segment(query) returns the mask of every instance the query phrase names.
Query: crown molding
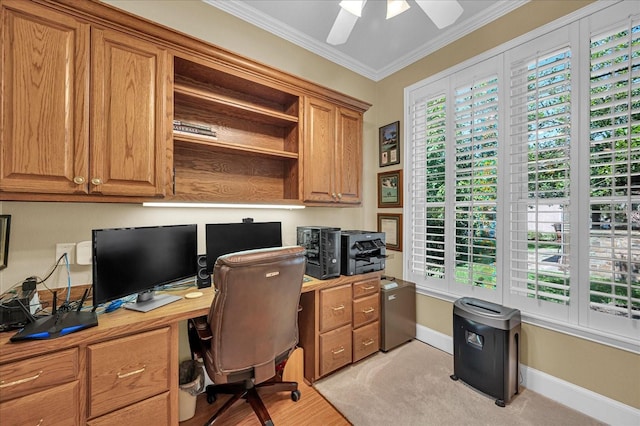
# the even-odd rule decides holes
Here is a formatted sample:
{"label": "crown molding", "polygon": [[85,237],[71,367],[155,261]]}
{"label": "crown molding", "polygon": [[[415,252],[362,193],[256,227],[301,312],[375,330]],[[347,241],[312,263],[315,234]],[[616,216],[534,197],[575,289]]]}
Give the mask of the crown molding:
{"label": "crown molding", "polygon": [[299,31],[263,13],[241,1],[235,0],[201,0],[206,3],[307,50],[376,82],[423,58],[462,37],[529,2],[531,0],[502,0],[497,2],[483,12],[463,21],[457,23],[449,29],[444,31],[442,35],[425,43],[416,49],[379,69],[375,69],[361,62],[356,60],[325,43],[314,39]]}

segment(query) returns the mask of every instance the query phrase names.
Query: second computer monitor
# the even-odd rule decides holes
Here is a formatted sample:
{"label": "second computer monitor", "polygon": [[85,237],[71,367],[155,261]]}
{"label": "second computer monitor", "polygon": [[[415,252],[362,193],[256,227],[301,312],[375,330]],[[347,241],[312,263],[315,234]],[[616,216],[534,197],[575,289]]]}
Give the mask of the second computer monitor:
{"label": "second computer monitor", "polygon": [[244,222],[240,223],[228,223],[206,224],[206,244],[207,270],[212,274],[215,262],[219,256],[240,251],[263,248],[278,247],[282,247],[282,241],[281,222]]}

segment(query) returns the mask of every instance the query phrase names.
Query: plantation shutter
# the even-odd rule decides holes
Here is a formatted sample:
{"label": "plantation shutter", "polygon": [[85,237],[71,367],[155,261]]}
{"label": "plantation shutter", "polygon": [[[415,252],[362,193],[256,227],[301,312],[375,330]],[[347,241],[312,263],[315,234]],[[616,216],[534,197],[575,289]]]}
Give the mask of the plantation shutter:
{"label": "plantation shutter", "polygon": [[496,289],[496,246],[498,150],[498,78],[495,73],[488,76],[479,78],[456,85],[454,107],[455,163],[454,225],[455,283],[467,287],[477,287],[492,290]]}
{"label": "plantation shutter", "polygon": [[410,106],[411,136],[411,155],[409,156],[411,175],[409,189],[412,195],[411,202],[411,239],[409,257],[409,270],[422,278],[444,279],[445,247],[444,227],[445,209],[445,186],[446,98],[442,93],[434,96],[420,98]]}
{"label": "plantation shutter", "polygon": [[[522,307],[549,303],[567,306],[570,302],[570,281],[571,259],[569,233],[570,228],[571,100],[571,51],[569,47],[548,47],[556,44],[565,32],[561,31],[525,46],[517,52],[523,57],[512,60],[510,67],[510,110],[509,187],[509,250],[510,256],[509,283],[511,304]],[[545,314],[566,316],[568,309],[547,304]],[[543,52],[533,50],[537,47],[548,48]]]}
{"label": "plantation shutter", "polygon": [[640,318],[640,23],[637,16],[614,28],[591,36],[590,51],[590,153],[589,157],[590,175],[589,185],[590,193],[591,237],[589,241],[589,274],[590,280],[589,305],[592,312],[609,316],[610,320],[625,318]]}

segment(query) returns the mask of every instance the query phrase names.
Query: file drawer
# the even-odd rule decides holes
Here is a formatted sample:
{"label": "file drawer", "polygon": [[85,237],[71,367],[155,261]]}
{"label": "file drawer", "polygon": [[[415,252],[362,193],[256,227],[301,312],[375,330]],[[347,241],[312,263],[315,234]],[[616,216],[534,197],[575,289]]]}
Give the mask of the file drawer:
{"label": "file drawer", "polygon": [[166,426],[170,425],[170,395],[168,391],[164,393],[129,406],[87,422],[87,426],[135,425]]}
{"label": "file drawer", "polygon": [[352,307],[351,284],[320,290],[320,304],[321,308],[320,317],[320,332],[331,330],[346,324],[350,324],[352,320]]}
{"label": "file drawer", "polygon": [[0,406],[0,417],[3,426],[46,425],[55,425],[66,426],[79,424],[79,399],[78,380],[38,392],[32,393],[23,397],[4,402]]}
{"label": "file drawer", "polygon": [[365,297],[353,301],[353,329],[357,328],[365,324],[378,320],[379,316],[379,307],[380,303],[378,293]]}
{"label": "file drawer", "polygon": [[170,380],[169,374],[170,348],[170,328],[163,328],[88,346],[88,371],[90,401],[89,408],[89,418],[96,417],[169,390]]}
{"label": "file drawer", "polygon": [[324,333],[320,335],[320,361],[321,359],[320,372],[321,377],[345,365],[351,363],[352,357],[352,346],[351,325],[347,324],[346,326]]}
{"label": "file drawer", "polygon": [[73,348],[56,353],[41,356],[26,360],[18,361],[0,366],[0,401],[4,401],[49,388],[56,385],[75,380],[78,374],[78,348]]}
{"label": "file drawer", "polygon": [[376,294],[378,294],[380,278],[376,278],[370,279],[356,282],[353,285],[353,298],[356,299],[365,296]]}
{"label": "file drawer", "polygon": [[353,363],[368,356],[378,351],[379,347],[379,321],[375,322],[359,328],[353,331]]}

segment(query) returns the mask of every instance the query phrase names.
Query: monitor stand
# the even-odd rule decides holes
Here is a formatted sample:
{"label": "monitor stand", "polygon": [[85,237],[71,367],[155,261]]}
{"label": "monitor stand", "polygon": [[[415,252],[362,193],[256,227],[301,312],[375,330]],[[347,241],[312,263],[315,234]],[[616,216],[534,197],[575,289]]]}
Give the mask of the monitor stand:
{"label": "monitor stand", "polygon": [[142,312],[146,312],[179,300],[182,298],[179,296],[167,294],[156,294],[152,291],[139,293],[137,300],[133,303],[127,303],[123,305],[126,309]]}

